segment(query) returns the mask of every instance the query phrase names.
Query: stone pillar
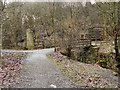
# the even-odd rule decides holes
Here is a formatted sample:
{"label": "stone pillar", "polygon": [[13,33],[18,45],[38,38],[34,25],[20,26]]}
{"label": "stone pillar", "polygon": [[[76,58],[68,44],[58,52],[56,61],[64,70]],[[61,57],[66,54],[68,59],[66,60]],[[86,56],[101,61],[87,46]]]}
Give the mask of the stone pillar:
{"label": "stone pillar", "polygon": [[34,48],[34,40],[33,31],[29,29],[27,29],[26,32],[26,39],[27,43],[26,48],[30,49],[29,50]]}

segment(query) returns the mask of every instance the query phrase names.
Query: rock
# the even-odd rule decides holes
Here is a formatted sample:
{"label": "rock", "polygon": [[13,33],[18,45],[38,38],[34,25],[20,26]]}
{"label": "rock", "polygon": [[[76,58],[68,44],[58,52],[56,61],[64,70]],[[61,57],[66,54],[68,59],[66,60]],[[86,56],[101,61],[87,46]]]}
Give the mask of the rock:
{"label": "rock", "polygon": [[51,84],[50,87],[55,88],[57,88],[56,85]]}

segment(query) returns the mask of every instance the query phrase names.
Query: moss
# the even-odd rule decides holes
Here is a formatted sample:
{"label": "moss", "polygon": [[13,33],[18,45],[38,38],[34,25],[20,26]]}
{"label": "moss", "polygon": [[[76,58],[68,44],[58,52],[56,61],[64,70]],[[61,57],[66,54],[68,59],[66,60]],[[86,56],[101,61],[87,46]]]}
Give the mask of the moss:
{"label": "moss", "polygon": [[113,72],[113,73],[116,77],[118,74],[117,72]]}
{"label": "moss", "polygon": [[60,66],[58,67],[62,70],[64,70],[66,69],[62,66]]}
{"label": "moss", "polygon": [[56,66],[60,64],[60,63],[55,61],[54,59],[49,56],[49,55],[50,54],[46,55],[48,59],[49,59],[53,62],[54,62],[55,67]]}
{"label": "moss", "polygon": [[62,61],[63,64],[68,64],[64,61]]}
{"label": "moss", "polygon": [[0,85],[0,90],[5,87],[1,86]]}
{"label": "moss", "polygon": [[78,82],[80,80],[76,79],[75,78],[75,82]]}
{"label": "moss", "polygon": [[81,83],[83,83],[83,79],[80,79]]}

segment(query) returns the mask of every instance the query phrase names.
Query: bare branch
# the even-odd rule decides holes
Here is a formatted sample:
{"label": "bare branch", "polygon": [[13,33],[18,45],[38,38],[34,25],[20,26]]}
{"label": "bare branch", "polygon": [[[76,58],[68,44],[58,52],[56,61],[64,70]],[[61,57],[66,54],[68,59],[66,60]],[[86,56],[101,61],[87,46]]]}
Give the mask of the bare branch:
{"label": "bare branch", "polygon": [[26,3],[23,3],[19,5],[10,6],[12,7],[6,7],[10,9],[12,9],[10,8],[21,7]]}
{"label": "bare branch", "polygon": [[6,0],[3,1],[5,2],[0,1],[0,3],[2,4],[2,8],[1,10],[2,12],[5,8],[6,2]]}

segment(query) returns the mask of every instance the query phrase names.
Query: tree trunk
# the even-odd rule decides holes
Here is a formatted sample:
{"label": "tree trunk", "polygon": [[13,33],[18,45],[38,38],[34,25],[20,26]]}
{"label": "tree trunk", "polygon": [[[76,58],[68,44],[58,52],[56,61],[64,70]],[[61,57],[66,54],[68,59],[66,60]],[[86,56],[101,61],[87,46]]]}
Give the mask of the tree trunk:
{"label": "tree trunk", "polygon": [[67,49],[68,57],[71,57],[71,46],[69,44]]}
{"label": "tree trunk", "polygon": [[53,25],[52,23],[53,31],[54,41],[55,51],[56,53],[56,38],[55,31],[54,18],[54,4],[53,2],[53,6],[52,15],[52,21]]}
{"label": "tree trunk", "polygon": [[0,13],[0,64],[2,64],[1,55],[2,43],[2,29],[1,16],[1,11]]}
{"label": "tree trunk", "polygon": [[2,4],[2,9],[0,11],[0,64],[2,64],[1,55],[2,43],[2,20],[1,22],[2,16],[2,12],[3,12],[5,8],[5,4],[6,0],[4,0],[3,4],[2,2],[3,6]]}
{"label": "tree trunk", "polygon": [[120,68],[120,57],[118,45],[118,39],[117,32],[114,37],[114,39],[115,45],[114,43],[115,49],[115,54],[116,52],[115,58],[118,63],[117,67]]}
{"label": "tree trunk", "polygon": [[120,19],[119,21],[120,17],[120,2],[118,2],[118,6],[117,4],[118,8],[117,14],[118,18],[117,16],[118,20],[117,24],[118,24],[115,28],[115,33],[114,40],[115,44],[114,42],[115,48],[115,54],[116,52],[115,58],[118,64],[117,65],[119,75],[120,75],[120,71],[119,73],[120,67],[120,56],[118,44],[118,36],[120,33]]}

